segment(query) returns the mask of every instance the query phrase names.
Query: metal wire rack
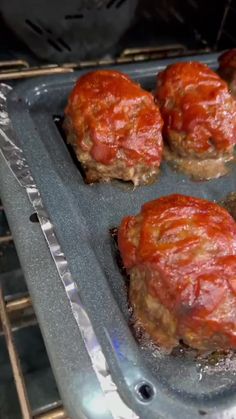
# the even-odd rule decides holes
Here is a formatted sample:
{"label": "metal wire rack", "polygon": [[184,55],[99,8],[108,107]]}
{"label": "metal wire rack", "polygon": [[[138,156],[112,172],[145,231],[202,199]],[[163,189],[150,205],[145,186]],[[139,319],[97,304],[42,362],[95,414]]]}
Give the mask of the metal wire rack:
{"label": "metal wire rack", "polygon": [[[0,335],[4,335],[15,384],[20,406],[22,417],[24,419],[68,419],[68,416],[60,400],[56,400],[55,402],[41,406],[37,409],[33,410],[30,404],[27,388],[19,354],[15,343],[14,334],[18,330],[32,326],[37,324],[37,320],[33,308],[30,296],[27,292],[15,293],[11,295],[4,293],[3,286],[3,282],[0,275]],[[8,229],[8,227],[4,228],[0,224],[0,246],[7,251],[8,247],[13,245],[13,239]],[[4,210],[2,205],[0,205],[0,222],[4,216]]]}

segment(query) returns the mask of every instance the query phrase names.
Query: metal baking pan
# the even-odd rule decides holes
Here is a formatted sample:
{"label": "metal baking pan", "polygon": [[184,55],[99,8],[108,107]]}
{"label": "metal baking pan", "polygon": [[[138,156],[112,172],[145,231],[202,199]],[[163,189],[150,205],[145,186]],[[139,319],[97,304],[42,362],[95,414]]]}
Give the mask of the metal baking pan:
{"label": "metal baking pan", "polygon": [[[22,149],[41,195],[45,207],[54,226],[56,235],[67,260],[72,275],[78,286],[80,295],[103,351],[113,379],[123,400],[141,418],[155,418],[192,419],[204,416],[208,418],[234,418],[236,414],[236,360],[232,354],[214,365],[195,358],[190,351],[179,351],[170,355],[164,355],[147,342],[138,342],[133,334],[128,307],[126,286],[114,256],[113,245],[109,230],[120,223],[123,216],[137,213],[144,202],[165,195],[176,192],[205,198],[211,200],[222,200],[227,194],[236,190],[236,164],[229,174],[219,179],[205,182],[193,182],[187,176],[177,173],[164,163],[158,180],[154,185],[135,188],[118,181],[107,184],[86,185],[65,144],[54,120],[54,115],[62,115],[68,95],[75,81],[85,70],[73,74],[36,79],[22,83],[9,94],[7,104],[18,144]],[[0,190],[19,255],[63,401],[71,418],[107,418],[112,417],[106,407],[98,403],[101,389],[93,369],[54,264],[39,226],[28,219],[33,211],[24,191],[19,185],[0,154]],[[172,62],[179,61],[198,60],[216,68],[217,54],[184,58],[117,66],[116,68],[128,74],[149,90],[155,87],[156,73]],[[117,412],[117,417],[122,417],[122,412]]]}

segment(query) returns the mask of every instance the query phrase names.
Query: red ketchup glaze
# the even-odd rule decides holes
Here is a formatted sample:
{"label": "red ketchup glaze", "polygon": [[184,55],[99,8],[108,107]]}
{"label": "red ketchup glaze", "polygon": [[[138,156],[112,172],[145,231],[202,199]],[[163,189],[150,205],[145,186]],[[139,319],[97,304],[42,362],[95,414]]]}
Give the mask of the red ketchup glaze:
{"label": "red ketchup glaze", "polygon": [[184,62],[171,65],[157,76],[156,100],[160,107],[161,113],[164,120],[164,133],[168,139],[172,130],[186,136],[182,144],[183,150],[185,155],[196,155],[200,158],[214,150],[218,153],[225,153],[236,144],[236,105],[229,93],[227,85],[218,75],[207,66],[198,62]]}
{"label": "red ketchup glaze", "polygon": [[92,141],[92,146],[90,153],[94,160],[103,164],[108,165],[114,162],[121,154],[128,166],[140,161],[150,165],[159,165],[162,157],[162,136],[161,132],[163,123],[158,107],[155,105],[153,96],[144,90],[125,75],[117,71],[103,70],[99,70],[87,74],[81,77],[77,82],[69,98],[69,101],[65,112],[73,121],[76,131],[77,137],[76,141],[84,151],[88,150],[88,146],[84,140],[87,133]]}
{"label": "red ketchup glaze", "polygon": [[227,51],[220,56],[218,60],[221,68],[226,68],[231,67],[236,69],[236,49],[232,49]]}
{"label": "red ketchup glaze", "polygon": [[232,50],[227,51],[218,58],[219,64],[218,74],[227,82],[229,89],[230,92],[234,99],[236,98],[236,49],[232,49]]}
{"label": "red ketchup glaze", "polygon": [[229,346],[236,348],[236,223],[226,210],[214,203],[201,199],[176,194],[154,200],[143,205],[139,215],[124,218],[118,232],[118,245],[125,268],[130,272],[134,267],[147,273],[146,285],[149,294],[155,298],[173,314],[178,323],[180,338],[183,327],[197,332],[199,327],[206,332],[206,338],[210,337],[209,333],[218,333],[224,332],[227,336]]}

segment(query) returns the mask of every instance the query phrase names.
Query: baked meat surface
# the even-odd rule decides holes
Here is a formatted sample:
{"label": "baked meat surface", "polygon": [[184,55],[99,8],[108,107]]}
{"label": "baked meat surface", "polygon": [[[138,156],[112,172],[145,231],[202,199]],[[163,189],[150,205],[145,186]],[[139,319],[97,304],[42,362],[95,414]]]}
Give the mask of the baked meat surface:
{"label": "baked meat surface", "polygon": [[143,205],[138,215],[124,218],[118,231],[118,245],[124,265],[130,277],[129,299],[138,323],[145,329],[155,343],[169,350],[177,346],[181,340],[191,347],[204,352],[228,348],[236,348],[236,223],[226,210],[214,203],[202,199],[179,195],[170,195],[150,202]]}
{"label": "baked meat surface", "polygon": [[[181,62],[169,66],[157,76],[157,84],[155,96],[161,112],[164,122],[164,138],[173,157],[182,162],[182,170],[186,169],[190,174],[198,171],[200,177],[208,179],[222,175],[223,162],[233,158],[233,150],[236,143],[236,104],[230,94],[226,83],[217,74],[204,64],[197,62]],[[206,162],[205,169],[203,162]],[[208,169],[211,164],[211,170]]]}
{"label": "baked meat surface", "polygon": [[116,71],[100,70],[86,74],[79,79],[71,93],[65,111],[65,122],[64,126],[67,133],[67,138],[74,148],[77,156],[86,171],[87,182],[108,181],[114,178],[131,181],[136,185],[150,183],[157,177],[162,156],[163,145],[162,140],[162,119],[158,108],[155,104],[153,96],[131,80],[128,76]]}
{"label": "baked meat surface", "polygon": [[219,67],[218,72],[221,77],[227,82],[229,89],[230,92],[235,99],[236,97],[236,49],[231,49],[233,50],[229,50],[222,54],[219,58]]}

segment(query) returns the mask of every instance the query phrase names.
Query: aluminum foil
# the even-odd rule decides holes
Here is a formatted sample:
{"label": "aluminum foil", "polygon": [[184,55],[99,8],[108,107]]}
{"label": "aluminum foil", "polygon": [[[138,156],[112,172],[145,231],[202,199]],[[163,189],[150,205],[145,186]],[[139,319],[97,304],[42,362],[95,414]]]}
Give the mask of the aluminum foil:
{"label": "aluminum foil", "polygon": [[91,322],[84,306],[81,301],[77,285],[73,279],[69,269],[68,263],[62,250],[54,231],[54,228],[44,207],[41,197],[34,180],[31,174],[30,169],[21,149],[17,145],[17,141],[7,109],[7,95],[11,92],[12,88],[8,85],[4,84],[0,84],[0,149],[7,163],[13,174],[22,187],[24,187],[31,203],[38,216],[41,228],[48,245],[51,254],[62,282],[75,319],[82,336],[95,373],[102,389],[107,408],[113,418],[120,419],[138,419],[138,416],[124,403],[119,394],[116,385],[113,380],[101,346],[97,338]]}

